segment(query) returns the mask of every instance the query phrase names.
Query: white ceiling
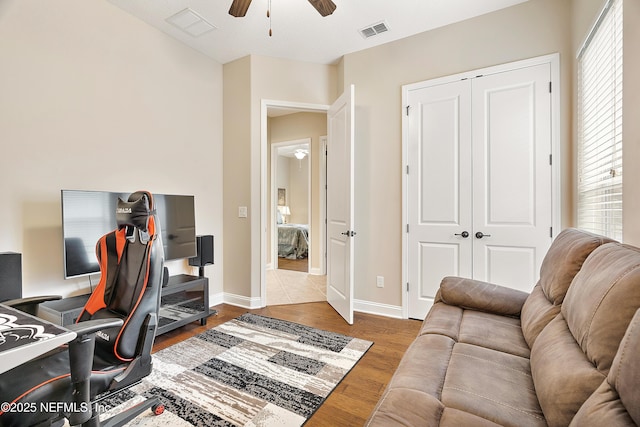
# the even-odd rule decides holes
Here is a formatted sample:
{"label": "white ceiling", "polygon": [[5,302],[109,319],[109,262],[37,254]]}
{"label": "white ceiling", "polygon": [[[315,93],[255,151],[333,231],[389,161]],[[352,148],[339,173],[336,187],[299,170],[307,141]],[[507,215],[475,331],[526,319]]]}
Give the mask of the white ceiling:
{"label": "white ceiling", "polygon": [[[332,15],[323,18],[307,0],[271,0],[271,25],[274,35],[269,38],[269,20],[266,15],[268,0],[253,0],[245,18],[235,18],[227,14],[232,0],[107,0],[115,5],[153,26],[223,64],[248,55],[261,55],[322,64],[333,64],[345,54],[361,50],[521,3],[528,0],[333,0],[338,7]],[[185,8],[189,8],[217,28],[198,37],[193,37],[165,20]],[[360,30],[382,21],[388,25],[389,31],[367,39],[361,37]]]}

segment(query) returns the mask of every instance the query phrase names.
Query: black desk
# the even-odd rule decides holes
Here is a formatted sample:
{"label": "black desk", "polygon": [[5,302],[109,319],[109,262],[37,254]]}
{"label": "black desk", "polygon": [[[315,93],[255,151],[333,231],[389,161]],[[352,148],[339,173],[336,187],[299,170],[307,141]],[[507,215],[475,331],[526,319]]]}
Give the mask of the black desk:
{"label": "black desk", "polygon": [[0,374],[17,366],[76,338],[76,333],[10,307],[0,304]]}

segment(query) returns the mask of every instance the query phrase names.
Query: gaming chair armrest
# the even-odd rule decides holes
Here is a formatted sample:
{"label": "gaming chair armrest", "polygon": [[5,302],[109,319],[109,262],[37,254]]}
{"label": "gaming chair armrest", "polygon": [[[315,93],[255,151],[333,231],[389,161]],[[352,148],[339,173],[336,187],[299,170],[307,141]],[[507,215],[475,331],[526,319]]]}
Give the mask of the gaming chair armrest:
{"label": "gaming chair armrest", "polygon": [[71,425],[76,425],[81,424],[87,421],[91,418],[92,412],[90,396],[90,380],[95,347],[95,332],[104,329],[123,326],[123,319],[104,319],[92,320],[81,322],[67,326],[66,328],[76,333],[77,337],[69,343],[69,355],[71,378],[73,385],[73,398],[78,412],[74,412],[69,415],[69,421]]}
{"label": "gaming chair armrest", "polygon": [[62,297],[58,295],[49,295],[43,296],[28,297],[10,300],[2,302],[2,304],[8,306],[12,307],[29,314],[36,315],[37,313],[37,309],[39,304],[44,302],[56,300],[60,300]]}
{"label": "gaming chair armrest", "polygon": [[76,333],[78,337],[76,340],[81,337],[94,333],[100,330],[117,327],[123,326],[123,320],[118,318],[111,318],[107,319],[101,319],[84,321],[80,322],[70,325],[64,327]]}

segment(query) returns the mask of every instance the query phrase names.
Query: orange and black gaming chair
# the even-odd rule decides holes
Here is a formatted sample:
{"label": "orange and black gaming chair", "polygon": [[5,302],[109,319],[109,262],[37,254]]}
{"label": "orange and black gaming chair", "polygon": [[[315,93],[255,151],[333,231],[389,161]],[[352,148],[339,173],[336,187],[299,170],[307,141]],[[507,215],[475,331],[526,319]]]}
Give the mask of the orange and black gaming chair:
{"label": "orange and black gaming chair", "polygon": [[[152,368],[151,351],[157,327],[157,319],[164,273],[163,247],[152,195],[144,190],[131,194],[127,201],[118,200],[117,215],[118,229],[102,237],[97,243],[96,251],[101,271],[101,279],[84,308],[76,324],[67,327],[77,332],[78,337],[68,345],[59,348],[0,375],[0,402],[9,402],[15,407],[34,408],[34,412],[0,412],[0,426],[36,426],[62,425],[66,417],[71,425],[98,426],[122,425],[150,407],[157,413],[162,412],[162,406],[157,398],[149,399],[127,412],[100,423],[98,400],[136,383],[149,374]],[[26,312],[37,313],[32,304],[53,298],[44,297],[4,302]],[[40,402],[71,402],[69,405],[44,405],[57,409],[53,412],[43,411]]]}

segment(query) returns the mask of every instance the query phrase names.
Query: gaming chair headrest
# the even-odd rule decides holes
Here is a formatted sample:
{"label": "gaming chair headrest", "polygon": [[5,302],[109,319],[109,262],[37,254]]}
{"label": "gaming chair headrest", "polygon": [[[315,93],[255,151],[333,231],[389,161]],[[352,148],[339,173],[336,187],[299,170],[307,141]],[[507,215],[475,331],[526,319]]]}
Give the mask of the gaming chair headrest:
{"label": "gaming chair headrest", "polygon": [[137,228],[141,231],[145,233],[149,231],[149,223],[150,219],[155,213],[151,193],[144,191],[137,191],[129,196],[128,201],[124,201],[119,197],[116,212],[116,217],[118,229],[128,226],[132,226]]}

